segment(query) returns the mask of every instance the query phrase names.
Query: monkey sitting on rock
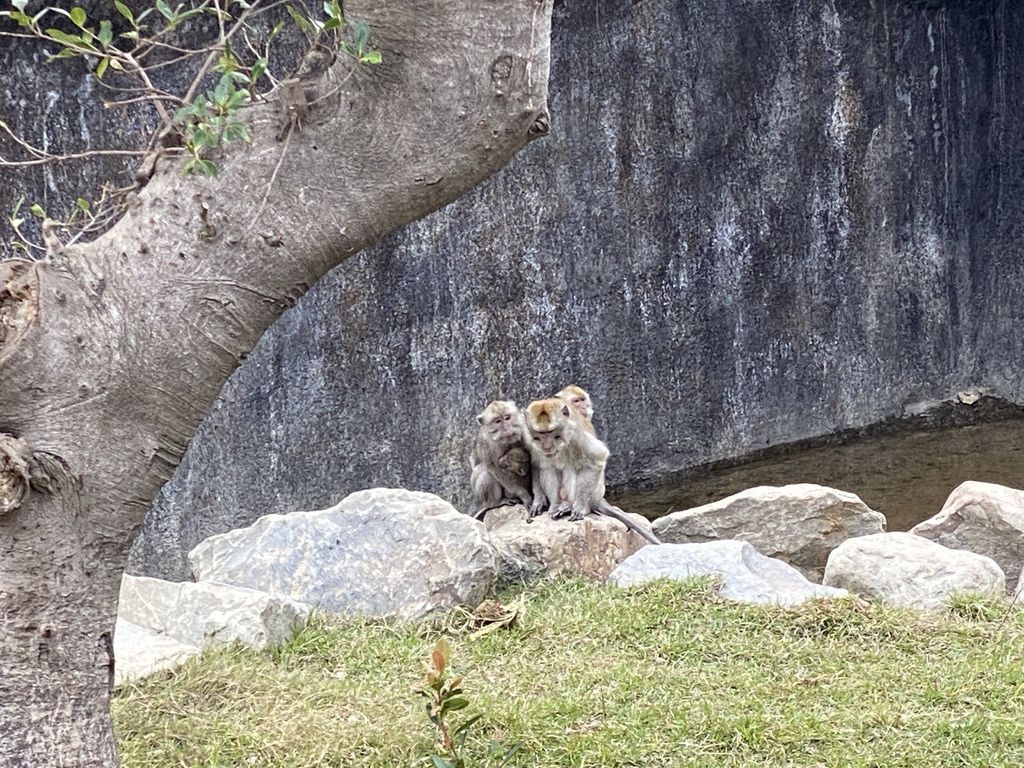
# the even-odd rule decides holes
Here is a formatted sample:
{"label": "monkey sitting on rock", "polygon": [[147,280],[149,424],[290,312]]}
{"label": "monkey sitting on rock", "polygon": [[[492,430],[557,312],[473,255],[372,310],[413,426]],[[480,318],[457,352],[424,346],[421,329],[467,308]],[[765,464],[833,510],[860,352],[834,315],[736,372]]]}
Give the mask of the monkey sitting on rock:
{"label": "monkey sitting on rock", "polygon": [[[652,543],[660,543],[657,537],[640,527],[621,510],[605,500],[605,468],[609,454],[608,448],[596,435],[592,422],[594,410],[590,395],[579,386],[571,385],[564,388],[554,397],[531,402],[525,411],[525,420],[512,401],[495,401],[478,417],[481,427],[473,453],[473,475],[474,517],[479,518],[489,508],[508,500],[524,499],[522,480],[529,474],[530,502],[525,502],[531,518],[549,510],[552,518],[567,517],[575,522],[592,511],[615,518]],[[518,442],[495,429],[493,420],[500,411],[500,427],[515,421],[520,424],[521,436]]]}
{"label": "monkey sitting on rock", "polygon": [[523,444],[523,428],[520,411],[513,401],[496,401],[491,402],[476,418],[480,426],[470,457],[471,471],[472,507],[469,513],[476,519],[481,519],[487,510],[504,504],[521,503],[530,508],[532,504],[530,455]]}

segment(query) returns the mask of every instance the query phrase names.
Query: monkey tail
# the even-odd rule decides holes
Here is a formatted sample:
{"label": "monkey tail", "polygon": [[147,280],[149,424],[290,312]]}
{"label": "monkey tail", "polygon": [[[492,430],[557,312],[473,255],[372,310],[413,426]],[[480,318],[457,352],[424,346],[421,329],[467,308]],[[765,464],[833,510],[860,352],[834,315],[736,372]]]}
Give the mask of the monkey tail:
{"label": "monkey tail", "polygon": [[603,514],[617,520],[642,537],[652,544],[660,544],[662,543],[653,533],[646,530],[641,527],[628,517],[623,510],[610,504],[606,499],[602,499],[593,511]]}

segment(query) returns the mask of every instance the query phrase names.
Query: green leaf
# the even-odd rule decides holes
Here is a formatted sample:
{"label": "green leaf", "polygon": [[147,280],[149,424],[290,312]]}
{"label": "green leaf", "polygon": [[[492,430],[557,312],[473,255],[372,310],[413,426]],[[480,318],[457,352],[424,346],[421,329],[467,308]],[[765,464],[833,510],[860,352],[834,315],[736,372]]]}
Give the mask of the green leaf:
{"label": "green leaf", "polygon": [[202,172],[210,176],[217,176],[218,172],[217,166],[211,161],[203,159],[199,161]]}
{"label": "green leaf", "polygon": [[175,14],[171,10],[164,0],[156,0],[155,5],[156,9],[169,21],[173,21],[175,18]]}
{"label": "green leaf", "polygon": [[457,736],[466,734],[473,724],[482,718],[483,714],[478,714],[471,717],[461,724],[453,731],[453,735]]}
{"label": "green leaf", "polygon": [[467,699],[460,697],[455,697],[447,700],[442,706],[442,712],[454,712],[465,708],[469,705],[469,701]]}
{"label": "green leaf", "polygon": [[76,200],[76,206],[82,211],[87,213],[90,212],[90,203],[85,199],[79,196]]}
{"label": "green leaf", "polygon": [[110,59],[110,67],[115,70],[119,71],[123,71],[123,65],[119,61],[115,59]]}
{"label": "green leaf", "polygon": [[268,60],[262,56],[261,58],[257,59],[251,70],[249,78],[249,82],[254,85],[264,74],[268,66]]}
{"label": "green leaf", "polygon": [[382,61],[382,56],[380,52],[381,51],[373,50],[367,52],[358,58],[361,63],[374,64],[380,64]]}
{"label": "green leaf", "polygon": [[119,0],[114,0],[114,4],[119,13],[134,26],[135,22],[134,15],[129,7]]}
{"label": "green leaf", "polygon": [[293,20],[300,29],[310,35],[314,31],[313,27],[309,21],[295,10],[291,5],[286,5],[286,9]]}
{"label": "green leaf", "polygon": [[111,61],[109,57],[105,57],[101,59],[95,71],[95,74],[98,79],[102,79]]}
{"label": "green leaf", "polygon": [[11,5],[19,11],[24,12],[28,2],[28,0],[11,0]]}
{"label": "green leaf", "polygon": [[75,7],[70,10],[69,16],[74,24],[80,28],[84,27],[87,17],[86,11],[80,7]]}
{"label": "green leaf", "polygon": [[80,36],[67,33],[61,30],[54,28],[49,28],[45,30],[45,35],[53,40],[69,46],[84,46],[85,42]]}
{"label": "green leaf", "polygon": [[24,218],[10,218],[9,221],[13,229],[18,229],[24,222]]}
{"label": "green leaf", "polygon": [[42,219],[46,218],[46,213],[44,208],[40,204],[36,203],[30,207],[30,212],[38,218]]}
{"label": "green leaf", "polygon": [[103,48],[107,48],[113,40],[113,35],[111,22],[108,20],[103,20],[100,24],[100,30],[98,35],[98,39]]}
{"label": "green leaf", "polygon": [[19,26],[23,28],[30,26],[31,20],[29,16],[20,10],[11,12],[8,14],[11,19],[18,23]]}

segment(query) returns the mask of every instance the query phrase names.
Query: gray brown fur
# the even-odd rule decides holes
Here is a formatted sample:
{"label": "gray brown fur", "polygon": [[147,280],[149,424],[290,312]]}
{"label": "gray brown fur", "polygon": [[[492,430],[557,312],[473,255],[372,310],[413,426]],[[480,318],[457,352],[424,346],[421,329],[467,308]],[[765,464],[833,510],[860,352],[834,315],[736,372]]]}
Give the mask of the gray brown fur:
{"label": "gray brown fur", "polygon": [[480,427],[470,456],[472,500],[471,515],[479,519],[489,509],[508,503],[521,503],[530,509],[533,502],[530,486],[531,469],[529,465],[529,458],[522,441],[522,425],[521,414],[513,401],[493,401],[477,417]]}

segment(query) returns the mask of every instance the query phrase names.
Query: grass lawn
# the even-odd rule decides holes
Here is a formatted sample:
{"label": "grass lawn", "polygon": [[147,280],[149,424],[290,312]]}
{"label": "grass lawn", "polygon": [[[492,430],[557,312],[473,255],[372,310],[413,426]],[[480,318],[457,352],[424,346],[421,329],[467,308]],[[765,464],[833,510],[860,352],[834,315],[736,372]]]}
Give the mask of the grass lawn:
{"label": "grass lawn", "polygon": [[599,766],[859,766],[930,768],[941,766],[1024,766],[1024,611],[966,598],[947,613],[929,615],[865,604],[859,600],[819,601],[794,609],[744,606],[719,600],[706,582],[660,583],[626,590],[568,579],[503,592],[505,604],[521,598],[526,605],[516,626],[473,637],[461,612],[418,624],[340,621],[318,616],[285,647],[266,654],[235,648],[207,653],[177,671],[118,689],[113,709],[125,768],[241,767],[290,768],[430,766],[437,735],[412,689],[422,680],[433,644],[442,633],[451,637],[452,669],[462,676],[469,707],[451,715],[455,724],[479,713],[463,751],[467,768],[499,765],[506,749],[520,745],[506,765],[536,768]]}

